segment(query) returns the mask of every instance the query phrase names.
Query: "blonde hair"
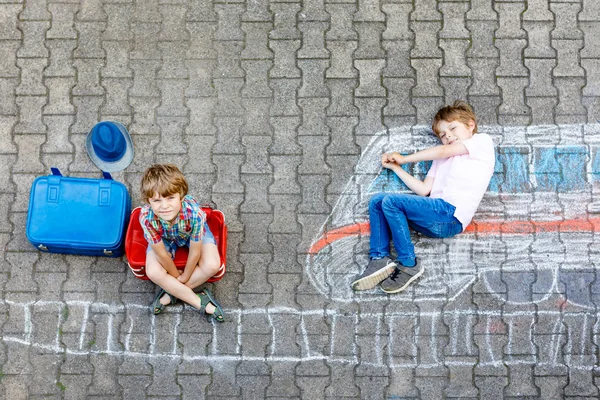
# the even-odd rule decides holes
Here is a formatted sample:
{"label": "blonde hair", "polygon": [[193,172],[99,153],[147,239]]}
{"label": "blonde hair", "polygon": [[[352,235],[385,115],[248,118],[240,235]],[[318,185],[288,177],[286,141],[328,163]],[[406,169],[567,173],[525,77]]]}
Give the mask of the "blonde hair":
{"label": "blonde hair", "polygon": [[473,134],[477,133],[477,122],[475,114],[472,108],[465,102],[457,99],[452,106],[445,106],[438,111],[435,116],[432,123],[432,129],[435,134],[439,136],[438,127],[439,122],[443,120],[447,122],[458,121],[468,126],[471,121],[475,123],[474,127]]}
{"label": "blonde hair", "polygon": [[141,183],[141,191],[142,199],[147,203],[157,192],[161,197],[166,197],[174,194],[179,193],[182,199],[188,192],[188,184],[183,174],[178,167],[172,164],[155,164],[148,168],[143,175]]}

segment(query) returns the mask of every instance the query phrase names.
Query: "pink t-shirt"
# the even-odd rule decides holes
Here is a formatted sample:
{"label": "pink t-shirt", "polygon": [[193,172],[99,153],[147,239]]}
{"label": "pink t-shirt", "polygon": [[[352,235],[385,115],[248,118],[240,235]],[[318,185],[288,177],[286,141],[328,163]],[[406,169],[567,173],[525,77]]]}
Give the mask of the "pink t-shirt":
{"label": "pink t-shirt", "polygon": [[468,150],[468,154],[455,156],[444,159],[434,160],[427,176],[435,179],[429,197],[434,198],[441,198],[456,207],[454,215],[461,223],[464,231],[471,221],[483,196],[486,191],[494,171],[495,157],[493,139],[488,134],[474,134],[471,138],[462,142]]}

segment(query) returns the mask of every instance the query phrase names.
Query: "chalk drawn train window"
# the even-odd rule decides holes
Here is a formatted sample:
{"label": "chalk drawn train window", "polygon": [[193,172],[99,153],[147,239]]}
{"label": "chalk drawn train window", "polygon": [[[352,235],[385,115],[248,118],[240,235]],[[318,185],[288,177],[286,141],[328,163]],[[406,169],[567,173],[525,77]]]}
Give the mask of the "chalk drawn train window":
{"label": "chalk drawn train window", "polygon": [[[408,154],[437,144],[437,140],[427,126],[402,127],[376,133],[362,154],[353,176],[345,187],[330,215],[313,241],[306,260],[306,271],[312,283],[320,293],[335,301],[405,301],[409,299],[454,299],[473,284],[482,285],[484,292],[495,294],[505,302],[524,303],[539,302],[553,294],[565,292],[575,279],[575,272],[590,271],[594,277],[592,261],[600,250],[596,233],[600,228],[599,206],[600,182],[600,124],[517,127],[483,126],[478,130],[492,135],[496,145],[496,165],[493,177],[473,221],[464,233],[452,239],[430,239],[414,233],[416,252],[425,268],[425,274],[411,290],[397,295],[387,296],[377,289],[355,293],[350,289],[350,282],[366,265],[369,246],[368,199],[375,193],[409,192],[396,175],[380,166],[380,156],[385,151],[397,151]],[[595,309],[585,290],[570,290],[569,301],[585,308]],[[403,166],[423,180],[431,162]],[[520,284],[524,290],[507,293],[506,284]]]}

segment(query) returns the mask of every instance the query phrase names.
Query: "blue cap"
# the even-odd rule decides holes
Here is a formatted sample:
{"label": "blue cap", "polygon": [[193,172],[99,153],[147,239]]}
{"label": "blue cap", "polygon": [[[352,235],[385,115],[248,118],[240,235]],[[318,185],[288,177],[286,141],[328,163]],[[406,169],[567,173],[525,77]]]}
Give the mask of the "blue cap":
{"label": "blue cap", "polygon": [[133,159],[134,153],[131,138],[126,128],[120,123],[109,121],[103,121],[95,125],[87,136],[86,141],[86,150],[91,159],[97,167],[104,171],[111,172],[119,171],[124,169],[130,164]]}

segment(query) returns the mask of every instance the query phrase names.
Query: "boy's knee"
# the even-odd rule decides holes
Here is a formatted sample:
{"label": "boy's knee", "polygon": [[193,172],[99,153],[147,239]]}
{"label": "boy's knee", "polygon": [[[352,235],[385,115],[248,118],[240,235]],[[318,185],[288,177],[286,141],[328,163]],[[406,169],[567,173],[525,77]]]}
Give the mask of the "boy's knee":
{"label": "boy's knee", "polygon": [[158,277],[158,274],[156,269],[148,265],[146,265],[146,275],[150,280],[154,282]]}
{"label": "boy's knee", "polygon": [[386,194],[376,194],[378,195],[374,195],[369,201],[369,209],[374,209],[380,207],[383,201],[386,197]]}
{"label": "boy's knee", "polygon": [[202,267],[207,273],[211,274],[211,276],[215,275],[220,269],[221,265],[220,261],[218,257],[211,257],[210,259],[204,260],[203,259]]}
{"label": "boy's knee", "polygon": [[395,196],[385,196],[382,201],[381,204],[382,209],[385,210],[393,211],[400,210],[404,209],[404,205],[402,201],[402,195],[399,195]]}

